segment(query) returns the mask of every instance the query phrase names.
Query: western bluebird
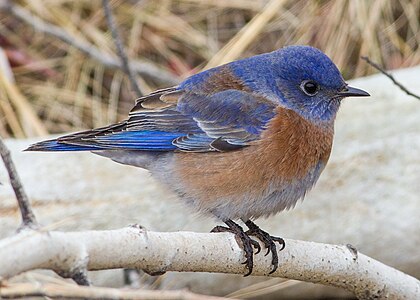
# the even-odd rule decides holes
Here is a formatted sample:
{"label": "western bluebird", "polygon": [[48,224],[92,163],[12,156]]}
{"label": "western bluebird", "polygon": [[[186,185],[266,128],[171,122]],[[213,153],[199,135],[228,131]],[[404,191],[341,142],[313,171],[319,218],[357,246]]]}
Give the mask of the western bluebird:
{"label": "western bluebird", "polygon": [[[229,63],[191,76],[177,86],[159,90],[138,99],[127,120],[109,126],[64,136],[32,145],[26,150],[35,151],[91,151],[120,163],[148,169],[155,178],[165,183],[190,206],[200,212],[212,215],[225,223],[228,227],[216,226],[212,232],[231,231],[241,240],[246,259],[247,275],[251,274],[253,266],[253,247],[260,251],[260,245],[249,236],[258,237],[272,255],[272,272],[276,271],[278,264],[276,241],[283,249],[285,245],[281,238],[273,237],[258,227],[252,220],[262,216],[269,216],[293,207],[317,181],[328,160],[332,146],[335,116],[343,98],[350,96],[369,96],[368,92],[348,86],[332,61],[318,49],[307,46],[289,46],[273,52],[259,55]],[[241,219],[250,230],[245,231],[234,220]]]}

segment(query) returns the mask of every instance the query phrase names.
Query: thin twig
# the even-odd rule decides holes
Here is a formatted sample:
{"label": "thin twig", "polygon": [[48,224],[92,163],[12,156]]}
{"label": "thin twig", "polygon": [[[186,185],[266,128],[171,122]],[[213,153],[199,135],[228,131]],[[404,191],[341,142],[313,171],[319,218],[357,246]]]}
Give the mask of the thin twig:
{"label": "thin twig", "polygon": [[392,75],[377,64],[371,61],[368,57],[364,56],[361,56],[361,59],[365,60],[366,62],[379,71],[387,77],[397,86],[408,95],[409,95],[419,100],[420,100],[420,96],[413,93],[407,90],[407,88],[396,80]]}
{"label": "thin twig", "polygon": [[0,137],[0,153],[10,178],[10,182],[16,196],[20,210],[22,218],[22,227],[30,227],[32,228],[37,227],[38,223],[33,212],[28,198],[24,190],[20,180],[14,164],[11,157],[10,152]]}
{"label": "thin twig", "polygon": [[[72,46],[109,68],[123,68],[121,61],[117,58],[104,53],[88,42],[78,39],[77,39],[64,30],[59,27],[44,21],[38,17],[31,14],[27,10],[11,1],[2,1],[0,4],[0,10],[5,10],[25,23],[33,27],[36,31],[50,35]],[[179,79],[174,75],[145,61],[136,60],[131,62],[131,67],[134,72],[164,84],[173,85],[179,83]]]}
{"label": "thin twig", "polygon": [[119,56],[121,60],[122,66],[124,71],[128,76],[133,89],[137,93],[137,97],[141,97],[143,94],[140,89],[135,78],[135,76],[131,68],[130,69],[128,58],[126,54],[123,46],[122,41],[119,35],[108,0],[103,0],[102,3],[105,15],[109,29],[110,28],[113,39]]}

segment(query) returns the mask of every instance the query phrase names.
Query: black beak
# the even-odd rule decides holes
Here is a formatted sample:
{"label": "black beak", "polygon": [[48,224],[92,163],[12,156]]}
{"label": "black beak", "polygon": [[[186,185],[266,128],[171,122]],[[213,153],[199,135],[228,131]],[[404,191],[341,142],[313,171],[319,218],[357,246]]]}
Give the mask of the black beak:
{"label": "black beak", "polygon": [[339,92],[338,91],[338,95],[345,97],[363,97],[370,96],[370,94],[363,90],[349,86],[346,86],[344,89]]}

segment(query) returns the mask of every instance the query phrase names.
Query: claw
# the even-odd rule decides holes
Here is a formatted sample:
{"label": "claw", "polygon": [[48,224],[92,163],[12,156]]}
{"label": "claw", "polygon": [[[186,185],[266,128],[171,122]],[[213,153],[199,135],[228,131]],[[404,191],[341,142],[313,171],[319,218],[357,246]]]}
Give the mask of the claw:
{"label": "claw", "polygon": [[230,229],[226,227],[221,226],[218,226],[214,227],[211,231],[211,233],[226,232],[230,232]]}
{"label": "claw", "polygon": [[256,253],[259,253],[261,251],[261,247],[259,243],[255,240],[251,239],[247,233],[243,231],[242,227],[237,224],[231,220],[224,221],[229,227],[217,226],[210,232],[230,232],[234,234],[238,241],[242,242],[242,248],[244,251],[246,260],[241,264],[245,264],[248,271],[243,277],[249,276],[252,272],[253,268],[253,248],[257,249]]}
{"label": "claw", "polygon": [[[267,248],[266,257],[271,251],[272,255],[272,268],[269,274],[273,273],[277,270],[278,266],[278,252],[285,248],[285,243],[282,238],[270,236],[268,233],[262,230],[255,224],[249,220],[245,222],[245,223],[249,229],[247,232],[248,235],[251,235],[256,237],[263,242],[264,246]],[[276,241],[280,247],[278,251],[275,243]]]}
{"label": "claw", "polygon": [[261,247],[260,245],[257,241],[251,240],[251,243],[253,247],[257,250],[255,254],[257,254],[261,251]]}
{"label": "claw", "polygon": [[249,276],[252,272],[252,267],[251,269],[248,265],[248,272],[243,276],[245,277]]}
{"label": "claw", "polygon": [[274,242],[278,242],[281,248],[278,250],[280,251],[284,249],[285,247],[285,243],[284,239],[277,237],[271,237]]}
{"label": "claw", "polygon": [[[228,227],[221,226],[217,226],[210,232],[229,232],[233,233],[238,241],[238,243],[242,243],[242,248],[244,251],[246,260],[242,264],[246,265],[248,271],[243,277],[249,276],[252,272],[253,268],[253,248],[257,249],[256,250],[255,254],[258,254],[261,250],[260,244],[256,241],[250,238],[251,235],[257,237],[264,245],[268,249],[264,256],[267,256],[271,251],[272,255],[272,268],[269,274],[273,273],[277,270],[278,266],[278,255],[277,253],[285,248],[285,243],[282,238],[270,236],[268,233],[262,230],[250,220],[246,221],[245,223],[249,229],[248,231],[244,232],[241,226],[240,226],[231,220],[224,221]],[[280,247],[278,251],[275,242],[279,244]]]}

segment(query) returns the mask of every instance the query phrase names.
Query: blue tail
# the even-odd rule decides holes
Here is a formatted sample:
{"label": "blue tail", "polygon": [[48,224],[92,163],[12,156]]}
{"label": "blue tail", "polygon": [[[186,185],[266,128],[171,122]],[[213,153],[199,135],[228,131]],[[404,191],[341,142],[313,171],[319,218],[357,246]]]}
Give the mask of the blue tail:
{"label": "blue tail", "polygon": [[114,133],[101,134],[94,136],[91,131],[85,133],[66,136],[57,139],[44,141],[32,145],[25,151],[84,151],[107,150],[130,150],[153,151],[171,151],[178,148],[171,142],[175,139],[186,134],[179,133],[156,131],[122,131]]}

